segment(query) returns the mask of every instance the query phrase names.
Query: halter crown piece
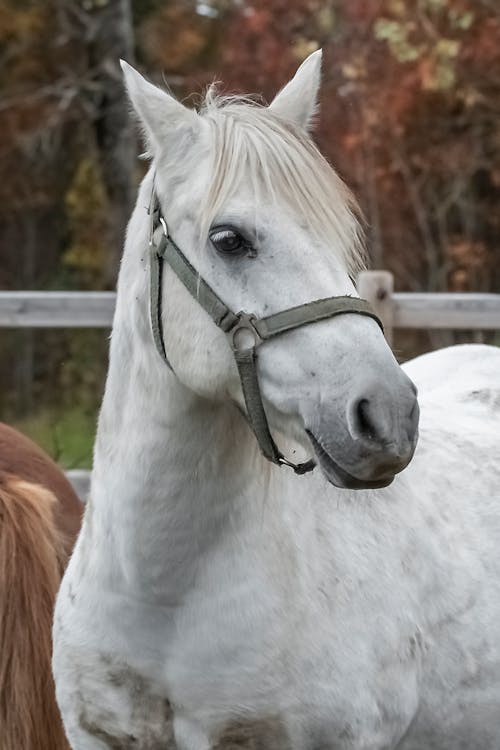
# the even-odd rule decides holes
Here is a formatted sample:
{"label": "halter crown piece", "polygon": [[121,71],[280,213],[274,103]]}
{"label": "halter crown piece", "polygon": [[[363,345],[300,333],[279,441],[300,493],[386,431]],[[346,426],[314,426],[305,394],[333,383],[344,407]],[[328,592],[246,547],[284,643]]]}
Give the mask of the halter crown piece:
{"label": "halter crown piece", "polygon": [[[209,315],[217,326],[228,336],[238,369],[249,423],[254,433],[265,458],[275,464],[289,466],[299,475],[313,470],[316,464],[313,460],[297,464],[290,461],[280,452],[271,435],[261,396],[257,371],[257,349],[268,340],[301,326],[343,314],[357,314],[373,318],[383,331],[382,323],[366,300],[354,297],[340,296],[316,300],[261,318],[246,312],[234,313],[198,273],[169,235],[167,224],[162,215],[156,192],[153,188],[149,210],[150,218],[150,312],[152,333],[156,348],[164,361],[172,371],[167,355],[163,336],[162,319],[162,283],[163,267],[166,262],[193,297]],[[242,331],[251,334],[255,342],[248,348],[248,336],[241,336]]]}

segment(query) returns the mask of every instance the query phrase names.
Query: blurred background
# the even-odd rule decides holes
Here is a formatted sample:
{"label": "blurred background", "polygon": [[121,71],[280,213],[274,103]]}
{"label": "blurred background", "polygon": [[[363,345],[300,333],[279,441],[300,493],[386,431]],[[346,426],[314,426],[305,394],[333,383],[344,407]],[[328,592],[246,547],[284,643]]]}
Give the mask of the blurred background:
{"label": "blurred background", "polygon": [[[130,119],[117,60],[122,56],[160,84],[165,81],[181,99],[195,105],[206,84],[221,79],[225,92],[261,92],[269,101],[309,52],[324,47],[324,79],[316,138],[320,147],[358,197],[364,213],[372,267],[392,270],[397,291],[500,291],[500,2],[494,0],[146,0],[0,0],[0,288],[11,290],[105,290],[114,288],[126,223],[145,164],[135,157],[141,151]],[[96,416],[106,374],[109,330],[0,329],[0,419],[20,426],[67,468],[90,466]],[[495,332],[397,331],[394,345],[401,360],[425,350],[463,340],[500,342]]]}

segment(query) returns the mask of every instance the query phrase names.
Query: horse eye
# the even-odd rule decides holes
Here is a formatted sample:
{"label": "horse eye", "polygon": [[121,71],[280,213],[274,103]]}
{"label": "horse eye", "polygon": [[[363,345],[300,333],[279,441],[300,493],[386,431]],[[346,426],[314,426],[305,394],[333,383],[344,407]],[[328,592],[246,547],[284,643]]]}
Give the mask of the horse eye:
{"label": "horse eye", "polygon": [[248,241],[234,229],[230,228],[221,228],[213,230],[209,238],[218,252],[225,255],[237,255],[245,253],[250,249]]}

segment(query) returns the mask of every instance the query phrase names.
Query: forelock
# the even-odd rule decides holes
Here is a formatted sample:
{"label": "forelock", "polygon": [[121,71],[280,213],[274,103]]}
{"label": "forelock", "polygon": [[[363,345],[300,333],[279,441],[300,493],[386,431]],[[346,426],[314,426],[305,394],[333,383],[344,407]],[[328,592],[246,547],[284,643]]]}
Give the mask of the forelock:
{"label": "forelock", "polygon": [[332,244],[347,270],[353,275],[364,266],[365,258],[363,239],[358,218],[359,210],[351,193],[322,155],[305,131],[280,118],[269,108],[248,97],[219,96],[213,87],[209,87],[200,112],[211,128],[214,142],[212,151],[211,180],[200,218],[200,231],[205,237],[212,222],[237,189],[243,180],[250,183],[257,207],[262,200],[285,201],[297,216],[307,223],[318,237]]}

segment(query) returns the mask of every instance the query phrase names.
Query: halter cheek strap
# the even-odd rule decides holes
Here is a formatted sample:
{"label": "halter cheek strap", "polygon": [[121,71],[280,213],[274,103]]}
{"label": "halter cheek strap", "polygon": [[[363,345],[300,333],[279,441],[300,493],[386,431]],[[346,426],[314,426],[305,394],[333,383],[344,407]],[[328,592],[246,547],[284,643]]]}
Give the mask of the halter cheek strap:
{"label": "halter cheek strap", "polygon": [[[236,314],[225,304],[195,269],[169,235],[166,224],[160,213],[158,199],[154,194],[151,218],[150,245],[150,307],[152,335],[157,349],[164,362],[171,368],[165,348],[162,326],[162,285],[163,267],[166,262],[193,297],[208,314],[216,325],[228,335],[239,373],[248,421],[256,437],[263,455],[272,463],[290,466],[298,474],[303,474],[312,470],[316,463],[312,460],[297,465],[285,458],[276,445],[270,431],[259,387],[257,368],[257,348],[270,339],[304,325],[344,314],[355,314],[372,317],[383,331],[382,323],[365,300],[347,296],[332,297],[313,301],[261,318],[242,311]],[[162,230],[159,240],[155,243],[161,225]],[[249,336],[253,338],[253,345],[248,346]]]}

